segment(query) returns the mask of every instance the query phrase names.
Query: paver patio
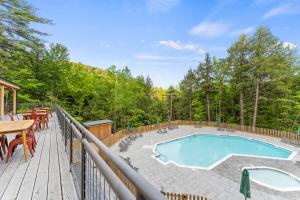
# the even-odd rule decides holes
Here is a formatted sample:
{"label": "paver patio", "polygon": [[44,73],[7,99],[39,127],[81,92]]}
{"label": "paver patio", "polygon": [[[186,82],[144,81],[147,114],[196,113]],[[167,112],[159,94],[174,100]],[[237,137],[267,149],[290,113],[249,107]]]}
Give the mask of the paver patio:
{"label": "paver patio", "polygon": [[[293,161],[237,156],[233,156],[223,162],[211,170],[206,170],[186,168],[179,167],[173,164],[164,165],[150,156],[154,155],[151,148],[155,144],[166,140],[196,133],[223,134],[228,134],[239,135],[256,139],[272,143],[295,151],[299,151],[299,149],[287,144],[281,142],[279,138],[273,138],[265,136],[237,131],[233,133],[222,131],[218,131],[214,128],[210,127],[196,128],[189,126],[179,126],[179,129],[169,130],[167,134],[158,134],[154,132],[145,133],[143,137],[140,137],[130,145],[127,152],[120,153],[117,143],[112,147],[113,151],[124,157],[130,157],[132,164],[139,168],[139,173],[145,177],[159,189],[162,189],[167,192],[186,193],[206,196],[214,200],[239,200],[244,198],[239,192],[242,167],[254,165],[259,166],[267,166],[277,168],[292,173],[300,178],[300,166]],[[251,182],[251,192],[253,200],[298,200],[300,196],[300,191],[294,192],[281,192],[270,189]],[[299,159],[300,156],[298,152],[294,159]]]}

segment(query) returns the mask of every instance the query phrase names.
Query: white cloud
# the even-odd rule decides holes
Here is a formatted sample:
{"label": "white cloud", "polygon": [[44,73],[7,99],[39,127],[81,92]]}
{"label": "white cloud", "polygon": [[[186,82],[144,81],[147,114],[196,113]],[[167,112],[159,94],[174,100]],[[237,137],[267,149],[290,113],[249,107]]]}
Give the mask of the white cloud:
{"label": "white cloud", "polygon": [[289,42],[283,42],[282,45],[284,48],[288,48],[292,50],[297,48],[297,45],[293,43]]}
{"label": "white cloud", "polygon": [[100,45],[103,47],[107,48],[111,48],[113,46],[111,44],[104,42],[100,42]]}
{"label": "white cloud", "polygon": [[179,3],[179,0],[147,0],[147,4],[146,2],[147,7],[150,12],[161,11],[167,11],[169,10]]}
{"label": "white cloud", "polygon": [[148,54],[137,54],[139,55],[135,55],[135,58],[143,60],[158,60],[162,59],[162,57],[158,55]]}
{"label": "white cloud", "polygon": [[148,61],[152,60],[156,62],[159,61],[164,61],[168,60],[169,61],[173,60],[180,61],[190,61],[194,60],[195,56],[165,56],[154,54],[150,54],[145,53],[141,54],[138,54],[134,55],[134,59],[135,58],[139,60],[143,60]]}
{"label": "white cloud", "polygon": [[189,43],[183,43],[180,41],[166,40],[162,40],[164,41],[159,41],[159,44],[168,48],[169,48],[177,50],[186,51],[191,51],[202,54],[206,52],[205,51],[196,45]]}
{"label": "white cloud", "polygon": [[268,19],[275,16],[287,14],[292,14],[296,12],[295,6],[291,4],[287,4],[283,5],[280,5],[282,6],[275,7],[264,14],[263,17],[264,19]]}
{"label": "white cloud", "polygon": [[221,21],[204,21],[199,24],[195,26],[190,30],[190,34],[199,36],[207,38],[211,38],[220,36],[226,32],[229,28],[229,26],[223,22]]}
{"label": "white cloud", "polygon": [[196,53],[201,54],[205,54],[205,51],[204,50],[199,48],[200,49],[197,49]]}
{"label": "white cloud", "polygon": [[231,32],[230,35],[234,36],[238,36],[242,34],[248,34],[254,31],[256,29],[254,27],[250,26],[251,27],[247,27],[243,29],[237,30]]}
{"label": "white cloud", "polygon": [[161,41],[159,42],[160,44],[169,48],[172,48],[178,50],[194,50],[197,48],[192,44],[184,44],[179,41],[168,40],[166,41]]}

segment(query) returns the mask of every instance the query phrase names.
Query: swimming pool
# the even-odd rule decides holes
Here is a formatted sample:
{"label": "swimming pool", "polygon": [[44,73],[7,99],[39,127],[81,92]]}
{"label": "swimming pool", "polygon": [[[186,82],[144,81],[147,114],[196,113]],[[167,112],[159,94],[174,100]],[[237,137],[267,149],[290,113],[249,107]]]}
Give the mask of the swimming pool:
{"label": "swimming pool", "polygon": [[292,157],[292,151],[261,141],[239,136],[227,135],[198,134],[197,134],[192,135],[156,144],[153,150],[157,159],[164,164],[167,164],[171,162],[179,166],[203,169],[211,169],[233,155],[260,157],[279,159],[288,159]]}
{"label": "swimming pool", "polygon": [[299,191],[300,189],[300,179],[294,175],[283,171],[281,170],[269,167],[261,166],[258,166],[254,167],[248,167],[244,168],[247,169],[249,173],[250,177],[250,179],[258,184],[262,185],[269,188],[280,191],[286,191],[284,192],[291,191]]}

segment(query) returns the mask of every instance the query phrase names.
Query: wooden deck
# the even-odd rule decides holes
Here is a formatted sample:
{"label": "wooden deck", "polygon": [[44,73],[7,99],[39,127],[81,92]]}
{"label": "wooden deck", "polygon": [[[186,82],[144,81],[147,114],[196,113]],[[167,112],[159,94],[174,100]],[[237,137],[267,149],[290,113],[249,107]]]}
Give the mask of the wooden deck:
{"label": "wooden deck", "polygon": [[[72,176],[69,170],[69,165],[57,119],[56,115],[54,114],[53,118],[50,118],[49,128],[36,133],[37,144],[36,151],[33,157],[26,162],[23,155],[23,149],[22,145],[19,145],[11,160],[6,165],[5,161],[0,161],[0,200],[9,200],[14,199],[27,200],[31,199],[36,200],[52,199],[55,200],[62,199],[66,200],[67,199],[76,200],[77,198]],[[7,138],[10,140],[13,138]]]}

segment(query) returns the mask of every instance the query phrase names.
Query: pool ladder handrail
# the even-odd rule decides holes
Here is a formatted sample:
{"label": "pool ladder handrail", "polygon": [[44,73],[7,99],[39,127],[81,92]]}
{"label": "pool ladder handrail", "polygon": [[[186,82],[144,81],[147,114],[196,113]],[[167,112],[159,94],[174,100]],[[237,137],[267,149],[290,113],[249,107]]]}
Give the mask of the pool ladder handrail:
{"label": "pool ladder handrail", "polygon": [[155,155],[155,157],[159,157],[160,156],[165,157],[166,161],[168,160],[167,156],[159,152],[156,152]]}

